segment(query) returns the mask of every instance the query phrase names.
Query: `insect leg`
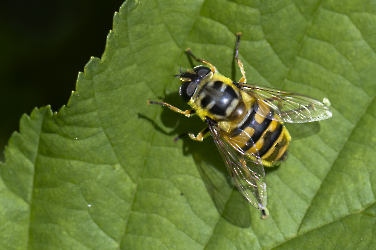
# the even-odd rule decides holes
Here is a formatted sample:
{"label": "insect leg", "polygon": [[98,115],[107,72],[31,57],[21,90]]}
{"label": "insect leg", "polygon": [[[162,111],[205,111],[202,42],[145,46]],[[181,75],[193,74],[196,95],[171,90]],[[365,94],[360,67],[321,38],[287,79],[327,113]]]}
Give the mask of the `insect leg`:
{"label": "insect leg", "polygon": [[178,109],[178,108],[171,105],[167,103],[161,102],[157,102],[148,100],[147,103],[147,105],[154,104],[158,105],[165,106],[174,111],[175,112],[185,115],[185,116],[189,117],[195,113],[195,110],[185,110],[185,111]]}
{"label": "insect leg", "polygon": [[239,81],[239,83],[246,83],[246,78],[244,69],[243,65],[238,56],[238,52],[239,48],[240,38],[242,34],[242,32],[241,34],[240,32],[236,34],[237,38],[236,48],[235,53],[235,58],[238,64],[242,74],[242,78]]}
{"label": "insect leg", "polygon": [[215,67],[216,66],[214,66],[208,62],[204,61],[206,60],[200,59],[198,58],[193,55],[189,47],[187,50],[186,48],[186,51],[192,58],[198,62],[201,62],[206,64],[210,66],[210,68],[213,73],[217,71]]}
{"label": "insect leg", "polygon": [[194,136],[193,132],[188,134],[191,139],[193,140],[202,142],[204,138],[208,136],[210,131],[208,127],[206,127],[200,132],[199,132],[197,136]]}

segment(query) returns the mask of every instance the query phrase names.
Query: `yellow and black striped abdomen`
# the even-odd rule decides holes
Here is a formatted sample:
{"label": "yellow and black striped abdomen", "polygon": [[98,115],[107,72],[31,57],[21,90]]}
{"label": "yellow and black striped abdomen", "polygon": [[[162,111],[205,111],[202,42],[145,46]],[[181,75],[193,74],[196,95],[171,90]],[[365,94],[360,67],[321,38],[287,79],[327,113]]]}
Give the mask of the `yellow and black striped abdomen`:
{"label": "yellow and black striped abdomen", "polygon": [[241,126],[240,126],[231,133],[228,139],[234,142],[239,147],[241,151],[251,155],[257,152],[263,161],[264,166],[271,166],[278,161],[283,161],[286,157],[287,148],[288,148],[291,137],[283,124],[279,121],[264,117],[257,113],[257,103],[254,108]]}

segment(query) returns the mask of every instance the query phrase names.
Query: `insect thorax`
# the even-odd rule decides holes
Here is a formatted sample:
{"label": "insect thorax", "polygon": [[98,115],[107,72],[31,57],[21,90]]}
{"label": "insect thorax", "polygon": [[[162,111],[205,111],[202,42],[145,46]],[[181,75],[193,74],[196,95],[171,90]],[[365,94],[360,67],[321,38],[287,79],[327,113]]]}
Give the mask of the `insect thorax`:
{"label": "insect thorax", "polygon": [[208,116],[212,119],[216,121],[230,121],[235,122],[242,119],[247,112],[247,108],[243,101],[242,96],[239,90],[236,86],[231,83],[231,80],[218,74],[216,74],[199,88],[192,99],[191,106],[196,109],[197,113],[202,119]]}

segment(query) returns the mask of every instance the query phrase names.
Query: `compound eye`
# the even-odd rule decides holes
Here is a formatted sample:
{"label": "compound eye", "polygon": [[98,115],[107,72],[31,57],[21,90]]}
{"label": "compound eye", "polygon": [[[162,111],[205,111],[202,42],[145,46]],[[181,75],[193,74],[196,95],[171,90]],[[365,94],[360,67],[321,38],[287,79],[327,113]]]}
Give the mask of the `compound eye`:
{"label": "compound eye", "polygon": [[188,96],[191,96],[189,97],[193,96],[194,93],[197,87],[197,83],[193,82],[190,82],[189,86],[188,84],[187,92]]}
{"label": "compound eye", "polygon": [[210,68],[203,66],[198,66],[194,68],[194,70],[200,77],[201,78],[205,77],[207,75],[211,72]]}
{"label": "compound eye", "polygon": [[179,93],[181,97],[184,102],[188,103],[191,98],[195,92],[195,91],[197,87],[198,86],[196,82],[189,81],[185,81],[185,83],[184,81],[180,87],[179,92]]}

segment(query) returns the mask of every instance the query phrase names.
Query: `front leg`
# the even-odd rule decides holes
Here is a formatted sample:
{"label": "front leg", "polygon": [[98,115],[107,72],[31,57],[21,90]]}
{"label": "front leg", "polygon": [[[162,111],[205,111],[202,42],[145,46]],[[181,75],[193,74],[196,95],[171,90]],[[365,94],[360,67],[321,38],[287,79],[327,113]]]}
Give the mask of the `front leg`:
{"label": "front leg", "polygon": [[197,134],[197,136],[196,136],[192,133],[190,133],[188,134],[191,139],[197,141],[202,142],[204,138],[208,136],[210,131],[208,127],[205,127],[202,131]]}
{"label": "front leg", "polygon": [[173,139],[176,142],[183,137],[185,137],[187,134],[192,140],[202,142],[204,138],[208,136],[209,134],[209,130],[207,126],[206,128],[205,128],[196,136],[195,137],[193,133],[185,133],[181,134]]}
{"label": "front leg", "polygon": [[246,79],[244,67],[238,56],[238,52],[239,48],[240,38],[242,34],[240,32],[236,34],[237,38],[236,48],[235,53],[235,58],[237,62],[242,74],[242,78],[239,81],[239,83],[246,83],[247,81]]}
{"label": "front leg", "polygon": [[147,105],[154,104],[158,105],[165,106],[174,111],[175,112],[185,115],[186,117],[190,117],[191,115],[195,114],[195,110],[184,110],[186,111],[181,110],[178,108],[167,103],[162,102],[158,102],[147,100]]}
{"label": "front leg", "polygon": [[186,48],[186,51],[192,58],[198,62],[201,62],[207,64],[209,66],[210,66],[211,71],[214,73],[217,71],[215,67],[216,66],[214,66],[208,62],[202,59],[200,59],[194,56],[191,51],[189,47],[187,50]]}

